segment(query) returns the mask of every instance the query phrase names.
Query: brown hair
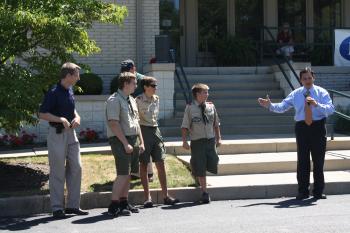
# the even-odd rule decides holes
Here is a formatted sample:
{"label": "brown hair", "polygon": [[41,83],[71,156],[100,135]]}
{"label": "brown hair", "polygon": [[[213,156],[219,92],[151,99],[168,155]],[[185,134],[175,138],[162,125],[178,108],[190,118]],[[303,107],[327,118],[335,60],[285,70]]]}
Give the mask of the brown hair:
{"label": "brown hair", "polygon": [[140,83],[142,89],[144,92],[144,86],[150,86],[152,83],[156,83],[157,81],[157,79],[153,77],[149,77],[147,76],[143,78]]}
{"label": "brown hair", "polygon": [[196,83],[198,84],[194,84],[192,87],[192,94],[194,98],[196,98],[198,93],[204,90],[209,90],[209,89],[208,85],[201,83]]}
{"label": "brown hair", "polygon": [[81,68],[79,66],[75,64],[70,62],[67,62],[63,64],[61,68],[61,72],[60,77],[62,79],[64,79],[68,74],[73,75],[77,73],[79,73],[79,72]]}
{"label": "brown hair", "polygon": [[310,73],[311,74],[313,78],[315,78],[315,74],[314,73],[310,67],[305,67],[304,69],[300,71],[299,76],[300,81],[301,79],[303,74],[308,73]]}
{"label": "brown hair", "polygon": [[132,79],[136,80],[136,76],[132,73],[128,72],[124,72],[119,75],[118,83],[118,87],[119,89],[123,89],[125,85],[125,83],[130,83]]}

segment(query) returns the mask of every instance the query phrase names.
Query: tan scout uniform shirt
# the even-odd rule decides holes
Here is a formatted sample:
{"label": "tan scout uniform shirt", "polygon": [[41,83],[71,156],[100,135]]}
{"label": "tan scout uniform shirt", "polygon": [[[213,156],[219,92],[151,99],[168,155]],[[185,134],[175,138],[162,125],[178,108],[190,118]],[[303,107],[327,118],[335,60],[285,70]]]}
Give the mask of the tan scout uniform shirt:
{"label": "tan scout uniform shirt", "polygon": [[143,92],[143,94],[137,97],[136,98],[137,105],[139,113],[140,121],[140,125],[157,127],[158,125],[159,105],[159,98],[157,95],[153,95],[151,99],[147,98],[147,97]]}
{"label": "tan scout uniform shirt", "polygon": [[[138,135],[140,131],[139,122],[138,124],[139,118],[137,106],[135,99],[131,96],[129,96],[130,101],[134,111],[134,115],[132,112],[127,100],[128,95],[127,97],[119,88],[118,91],[111,95],[108,99],[106,103],[106,116],[107,120],[117,120],[120,124],[123,132],[125,136]],[[115,136],[108,124],[107,125],[107,137],[111,137]]]}
{"label": "tan scout uniform shirt", "polygon": [[213,126],[219,126],[220,124],[218,116],[214,104],[210,102],[206,102],[205,112],[208,118],[209,123],[205,124],[203,121],[202,114],[200,107],[197,101],[193,101],[195,102],[186,106],[182,124],[181,128],[187,128],[189,131],[191,140],[195,140],[205,138],[209,139],[215,137],[214,129]]}

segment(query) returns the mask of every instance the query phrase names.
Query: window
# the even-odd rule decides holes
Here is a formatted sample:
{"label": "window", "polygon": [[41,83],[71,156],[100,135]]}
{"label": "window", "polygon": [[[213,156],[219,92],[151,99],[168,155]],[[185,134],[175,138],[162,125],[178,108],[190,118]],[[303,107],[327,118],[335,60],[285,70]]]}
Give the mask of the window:
{"label": "window", "polygon": [[278,0],[278,24],[281,28],[284,23],[289,23],[290,26],[293,33],[293,40],[296,42],[305,42],[306,35],[306,31],[305,27],[306,23],[306,1],[304,0]]}
{"label": "window", "polygon": [[159,19],[160,25],[160,34],[163,35],[167,35],[169,36],[170,48],[175,49],[177,54],[177,58],[179,58],[180,48],[180,30],[179,23],[180,25],[179,12],[179,6],[180,0],[160,0],[159,4],[160,20]]}
{"label": "window", "polygon": [[260,29],[263,24],[263,0],[235,0],[235,34],[240,37],[246,38],[250,38],[254,40],[260,40]]}
{"label": "window", "polygon": [[227,36],[227,0],[198,0],[198,33],[199,31],[198,40],[199,52],[214,52],[215,48],[215,39],[222,38]]}

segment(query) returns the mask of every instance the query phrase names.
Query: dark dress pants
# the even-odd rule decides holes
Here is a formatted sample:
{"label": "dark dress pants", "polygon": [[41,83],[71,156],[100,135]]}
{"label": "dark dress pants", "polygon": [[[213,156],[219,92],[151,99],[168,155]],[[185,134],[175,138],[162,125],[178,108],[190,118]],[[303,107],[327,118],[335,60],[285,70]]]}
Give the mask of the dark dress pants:
{"label": "dark dress pants", "polygon": [[314,121],[309,127],[304,121],[297,122],[295,126],[295,130],[297,146],[297,171],[298,189],[299,193],[305,194],[309,194],[310,176],[310,151],[313,163],[313,173],[314,181],[313,194],[315,195],[322,194],[325,186],[323,167],[324,167],[325,156],[326,146],[326,128],[325,124],[326,120],[324,119],[318,121]]}

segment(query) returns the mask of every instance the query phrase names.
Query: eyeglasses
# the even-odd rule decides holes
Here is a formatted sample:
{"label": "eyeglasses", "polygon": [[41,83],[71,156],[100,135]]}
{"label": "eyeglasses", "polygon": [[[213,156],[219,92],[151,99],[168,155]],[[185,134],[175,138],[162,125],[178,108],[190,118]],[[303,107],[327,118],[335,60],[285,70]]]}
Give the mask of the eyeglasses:
{"label": "eyeglasses", "polygon": [[157,86],[157,84],[150,84],[149,86],[153,88],[156,88]]}

